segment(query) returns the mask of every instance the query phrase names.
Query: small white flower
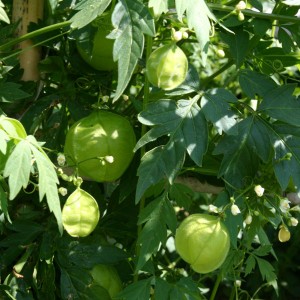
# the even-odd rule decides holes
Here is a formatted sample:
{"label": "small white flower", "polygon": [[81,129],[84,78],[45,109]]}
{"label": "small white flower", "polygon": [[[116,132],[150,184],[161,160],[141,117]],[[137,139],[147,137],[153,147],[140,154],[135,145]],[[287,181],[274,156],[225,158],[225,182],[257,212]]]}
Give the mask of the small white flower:
{"label": "small white flower", "polygon": [[211,204],[208,206],[208,211],[214,213],[218,213],[218,207],[215,206]]}
{"label": "small white flower", "polygon": [[242,212],[240,210],[239,207],[235,204],[233,204],[231,207],[231,213],[234,215],[236,215]]}
{"label": "small white flower", "polygon": [[298,219],[294,218],[295,217],[291,217],[290,220],[292,226],[297,226],[298,224]]}
{"label": "small white flower", "polygon": [[241,280],[236,280],[235,283],[236,287],[240,287],[241,285]]}
{"label": "small white flower", "polygon": [[249,214],[249,216],[248,214],[244,221],[246,225],[247,224],[248,225],[252,223],[252,215]]}
{"label": "small white flower", "polygon": [[236,10],[240,11],[241,10],[246,9],[246,3],[243,1],[239,1],[239,3],[235,6]]}
{"label": "small white flower", "polygon": [[274,214],[276,213],[276,209],[273,207],[269,210]]}
{"label": "small white flower", "polygon": [[218,57],[223,58],[225,57],[225,53],[223,49],[218,49],[217,52]]}
{"label": "small white flower", "polygon": [[65,155],[61,153],[59,153],[57,157],[57,161],[59,166],[64,166],[66,161]]}
{"label": "small white flower", "polygon": [[264,193],[264,188],[260,185],[256,185],[254,188],[254,190],[258,197],[262,197]]}
{"label": "small white flower", "polygon": [[112,156],[105,156],[104,160],[105,159],[108,163],[113,163],[114,161],[114,157]]}
{"label": "small white flower", "polygon": [[62,187],[61,186],[58,190],[58,191],[62,196],[66,196],[68,192],[66,188]]}
{"label": "small white flower", "polygon": [[290,204],[289,206],[290,201],[286,198],[282,199],[280,201],[280,210],[284,213],[288,212],[289,208],[290,210]]}

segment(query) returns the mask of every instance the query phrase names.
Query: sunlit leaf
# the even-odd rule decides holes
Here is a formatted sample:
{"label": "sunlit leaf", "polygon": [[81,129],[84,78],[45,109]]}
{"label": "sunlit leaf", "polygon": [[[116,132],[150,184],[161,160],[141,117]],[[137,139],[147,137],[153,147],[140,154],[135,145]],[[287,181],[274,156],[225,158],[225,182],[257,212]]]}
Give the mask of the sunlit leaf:
{"label": "sunlit leaf", "polygon": [[80,10],[69,20],[72,22],[71,27],[73,28],[77,28],[79,29],[87,25],[103,13],[109,5],[111,1],[112,0],[86,0],[79,2],[75,8],[76,10]]}
{"label": "sunlit leaf", "polygon": [[299,119],[300,111],[300,98],[296,98],[293,94],[296,87],[296,84],[285,84],[287,85],[280,86],[273,90],[266,93],[260,106],[259,107],[258,111],[262,112],[267,114],[273,118],[287,123],[296,126],[300,126],[300,117]]}
{"label": "sunlit leaf", "polygon": [[27,140],[21,140],[15,147],[13,151],[10,155],[7,161],[4,171],[4,177],[9,177],[9,190],[10,188],[9,198],[10,200],[14,199],[21,189],[21,187],[26,188],[28,184],[32,163],[31,151],[30,144]]}
{"label": "sunlit leaf", "polygon": [[237,98],[230,92],[225,89],[220,88],[218,89],[212,89],[205,92],[201,100],[201,104],[202,110],[206,118],[212,122],[216,128],[219,134],[221,135],[223,131],[228,134],[237,134],[237,127],[235,127],[237,122],[235,113],[230,109],[230,103],[234,103],[237,102]]}
{"label": "sunlit leaf", "polygon": [[143,5],[140,1],[132,0],[121,0],[116,5],[112,17],[112,22],[115,29],[108,37],[115,39],[113,53],[114,60],[118,62],[118,83],[116,92],[114,96],[114,102],[120,97],[127,86],[136,67],[138,61],[142,56],[144,45],[144,34],[152,36],[155,34],[154,22],[146,6]]}

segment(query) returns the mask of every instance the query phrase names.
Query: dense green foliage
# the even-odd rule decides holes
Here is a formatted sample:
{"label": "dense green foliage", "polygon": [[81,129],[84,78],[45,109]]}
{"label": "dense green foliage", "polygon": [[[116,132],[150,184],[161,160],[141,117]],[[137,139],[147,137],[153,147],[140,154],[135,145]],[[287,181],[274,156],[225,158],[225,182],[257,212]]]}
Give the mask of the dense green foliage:
{"label": "dense green foliage", "polygon": [[[28,26],[28,34],[16,38],[17,22],[12,22],[13,0],[0,2],[0,299],[109,299],[109,292],[94,281],[91,271],[98,264],[113,266],[122,281],[122,290],[114,299],[136,300],[225,299],[299,299],[300,235],[298,226],[300,197],[300,73],[300,20],[297,16],[300,0],[249,0],[246,4],[242,1],[178,0],[45,0],[44,19]],[[119,135],[112,127],[112,119],[104,121],[90,137],[68,146],[80,152],[82,161],[71,162],[64,154],[67,133],[73,124],[98,110],[118,114],[133,128],[136,139],[127,131],[129,145],[135,144],[125,170],[112,179],[91,180],[86,170],[80,178],[80,167],[99,138],[111,148]],[[230,236],[230,251],[221,267],[206,274],[198,274],[177,253],[174,243],[175,231],[186,217],[197,212],[220,217]],[[146,68],[149,57],[157,48],[175,42],[188,59],[188,71],[183,83],[171,89],[163,89],[152,85]],[[100,213],[99,223],[94,220],[95,229],[87,237],[71,237],[64,227],[62,210],[68,198],[79,187],[97,201]],[[112,57],[115,65],[109,70],[98,69],[81,54],[93,53],[94,39],[90,38],[104,15],[110,15],[111,30],[107,38],[113,41]],[[29,39],[42,48],[42,59],[39,63],[40,81],[22,81],[23,71],[20,67],[18,42]],[[114,162],[112,154],[92,154],[107,167]],[[83,49],[78,49],[79,40],[84,40]],[[120,145],[115,154],[121,157]],[[168,73],[173,64],[168,60]],[[102,129],[109,123],[109,130]]]}

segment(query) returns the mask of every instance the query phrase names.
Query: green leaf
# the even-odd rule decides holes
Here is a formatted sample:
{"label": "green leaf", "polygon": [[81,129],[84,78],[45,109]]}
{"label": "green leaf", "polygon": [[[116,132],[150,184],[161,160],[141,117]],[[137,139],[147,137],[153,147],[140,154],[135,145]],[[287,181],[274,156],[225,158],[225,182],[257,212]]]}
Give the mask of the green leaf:
{"label": "green leaf", "polygon": [[247,54],[247,51],[249,47],[249,33],[241,29],[237,29],[234,33],[225,33],[221,34],[222,39],[229,45],[230,52],[232,57],[235,61],[237,68],[241,67]]}
{"label": "green leaf", "polygon": [[64,253],[66,257],[68,262],[81,268],[86,268],[91,269],[94,265],[99,264],[116,264],[123,260],[127,258],[127,254],[122,250],[114,246],[99,245],[99,242],[95,243],[74,243],[67,246],[70,246],[66,249]]}
{"label": "green leaf", "polygon": [[2,21],[8,24],[10,24],[10,21],[8,16],[5,10],[3,9],[4,5],[1,0],[0,2],[0,21]]}
{"label": "green leaf", "polygon": [[176,229],[177,223],[176,215],[173,207],[168,199],[164,196],[150,202],[143,210],[142,210],[138,220],[138,224],[146,223],[143,228],[140,235],[137,243],[141,245],[140,252],[137,263],[136,268],[137,271],[141,269],[149,259],[152,255],[156,253],[161,243],[165,244],[167,237],[167,231],[168,227],[174,234]]}
{"label": "green leaf", "polygon": [[243,91],[249,98],[254,99],[255,99],[257,94],[263,97],[273,90],[276,89],[277,85],[274,80],[273,80],[268,76],[248,69],[244,69],[239,72],[239,82]]}
{"label": "green leaf", "polygon": [[9,197],[10,200],[14,199],[21,189],[22,187],[25,188],[27,187],[29,180],[31,168],[31,162],[32,160],[30,144],[27,140],[21,140],[15,147],[13,151],[10,155],[6,163],[4,171],[4,177],[9,177],[8,181],[10,190]]}
{"label": "green leaf", "polygon": [[293,178],[294,184],[298,187],[298,191],[300,191],[300,128],[285,124],[279,124],[274,124],[273,140],[273,146],[275,151],[274,162],[274,168],[276,177],[282,189],[285,190],[288,185],[290,178]]}
{"label": "green leaf", "polygon": [[250,255],[247,259],[245,263],[245,276],[249,275],[254,269],[256,265],[256,261],[254,256]]}
{"label": "green leaf", "polygon": [[15,138],[17,143],[19,139],[25,139],[27,136],[26,132],[21,122],[16,119],[7,117],[3,115],[1,115],[0,118],[0,129],[3,129],[10,138]]}
{"label": "green leaf", "polygon": [[138,169],[137,174],[139,176],[138,181],[136,193],[136,203],[138,203],[145,191],[151,186],[158,182],[165,177],[172,183],[177,173],[181,168],[183,164],[184,160],[184,149],[177,143],[173,143],[171,142],[164,146],[160,146],[152,149],[145,154],[142,158],[141,163]]}
{"label": "green leaf", "polygon": [[161,14],[169,12],[168,11],[168,0],[149,0],[148,7],[153,9],[154,16],[159,17]]}
{"label": "green leaf", "polygon": [[189,277],[182,277],[174,286],[170,294],[170,300],[176,299],[189,300],[195,300],[206,299],[200,296],[199,290],[197,284]]}
{"label": "green leaf", "polygon": [[155,140],[163,135],[170,134],[170,141],[178,142],[188,153],[195,163],[200,166],[204,155],[207,149],[208,141],[208,134],[207,123],[197,103],[198,98],[196,97],[191,100],[178,100],[177,102],[163,99],[155,102],[148,105],[147,109],[139,114],[138,118],[140,122],[146,125],[154,127],[145,134],[137,143],[136,148],[137,149],[149,142]]}
{"label": "green leaf", "polygon": [[176,202],[178,206],[183,207],[187,210],[189,210],[189,208],[191,205],[193,201],[194,193],[189,187],[183,184],[174,182],[172,185],[171,185],[169,193],[169,197]]}
{"label": "green leaf", "polygon": [[75,10],[80,10],[69,20],[72,22],[71,27],[73,28],[77,28],[79,29],[87,25],[99,16],[104,12],[111,2],[111,0],[85,0],[80,2],[76,5]]}
{"label": "green leaf", "polygon": [[268,282],[269,283],[277,280],[277,276],[276,276],[274,267],[266,260],[258,257],[255,257],[256,261],[257,261],[262,278]]}
{"label": "green leaf", "polygon": [[266,256],[270,253],[272,249],[272,245],[263,245],[253,251],[252,253],[256,256]]}
{"label": "green leaf", "polygon": [[127,86],[136,67],[138,61],[142,56],[144,45],[144,34],[155,36],[155,31],[154,22],[146,6],[143,5],[140,1],[134,0],[121,0],[116,5],[112,15],[112,22],[115,29],[108,37],[115,39],[113,53],[114,60],[118,62],[118,83],[116,92],[113,101],[115,101],[120,97]]}
{"label": "green leaf", "polygon": [[237,98],[230,92],[225,89],[221,88],[215,88],[205,92],[201,100],[201,104],[202,110],[206,118],[212,122],[216,128],[219,134],[221,135],[223,131],[228,134],[233,134],[233,135],[237,134],[236,120],[236,116],[230,107],[229,103],[233,103],[237,102]]}
{"label": "green leaf", "polygon": [[172,287],[167,281],[162,279],[162,278],[157,277],[156,279],[155,277],[155,284],[154,295],[155,299],[164,299],[168,300],[170,296],[170,292]]}
{"label": "green leaf", "polygon": [[296,84],[285,84],[287,85],[280,86],[270,91],[265,95],[261,104],[259,107],[258,111],[268,114],[272,118],[282,121],[295,126],[300,126],[300,120],[299,116],[300,112],[300,98],[296,98],[293,94],[296,87]]}
{"label": "green leaf", "polygon": [[116,296],[115,295],[114,299],[131,300],[149,300],[150,296],[150,292],[151,286],[153,279],[152,277],[149,278],[140,280],[136,282],[129,285]]}
{"label": "green leaf", "polygon": [[[11,223],[11,220],[9,215],[8,208],[7,197],[5,192],[1,184],[1,180],[0,181],[0,211],[2,211],[7,220]],[[1,179],[1,176],[0,178]]]}
{"label": "green leaf", "polygon": [[27,93],[20,89],[21,85],[13,82],[0,82],[0,102],[12,102],[29,97],[31,95]]}
{"label": "green leaf", "polygon": [[0,128],[0,150],[4,155],[6,154],[7,146],[7,142],[8,142],[10,138],[8,136],[5,131]]}
{"label": "green leaf", "polygon": [[271,47],[266,49],[260,53],[256,55],[257,63],[265,74],[272,74],[275,72],[280,72],[284,71],[285,67],[293,66],[299,64],[300,60],[300,56],[298,52],[285,53],[283,49],[278,47]]}
{"label": "green leaf", "polygon": [[224,154],[219,172],[219,176],[225,176],[226,181],[237,188],[240,188],[247,184],[247,177],[252,178],[258,169],[259,157],[266,162],[270,156],[271,150],[271,145],[269,135],[270,133],[268,128],[260,120],[253,117],[249,117],[238,123],[238,134],[235,136],[225,136],[219,143],[214,150],[214,154]]}
{"label": "green leaf", "polygon": [[30,136],[31,144],[30,146],[36,163],[39,175],[39,197],[41,202],[45,195],[46,196],[47,202],[50,212],[53,212],[56,218],[59,229],[62,234],[63,231],[61,209],[57,186],[59,182],[54,166],[48,156],[44,152],[38,144],[33,136]]}
{"label": "green leaf", "polygon": [[208,50],[208,46],[210,37],[211,29],[211,20],[216,21],[215,17],[210,10],[204,0],[175,0],[176,8],[179,20],[181,21],[184,13],[186,12],[187,21],[189,29],[194,30],[202,51],[201,55],[203,63],[205,65]]}

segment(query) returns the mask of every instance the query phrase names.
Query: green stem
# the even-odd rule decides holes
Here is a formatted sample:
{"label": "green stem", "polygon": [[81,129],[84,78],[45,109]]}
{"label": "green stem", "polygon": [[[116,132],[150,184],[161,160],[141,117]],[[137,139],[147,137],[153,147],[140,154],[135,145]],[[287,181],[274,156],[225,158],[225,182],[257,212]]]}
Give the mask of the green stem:
{"label": "green stem", "polygon": [[[242,10],[243,14],[246,16],[254,17],[262,19],[273,20],[277,20],[281,22],[287,22],[298,23],[300,22],[300,18],[298,18],[295,16],[287,16],[278,14],[268,13],[259,12],[248,9],[244,9],[246,10]],[[222,5],[220,4],[209,3],[208,5],[210,9],[214,10],[227,12],[231,12],[235,10],[235,7]]]}
{"label": "green stem", "polygon": [[210,300],[214,300],[219,286],[222,278],[222,273],[221,271],[218,275],[217,279],[213,288],[210,298]]}
{"label": "green stem", "polygon": [[10,47],[20,43],[20,42],[31,39],[38,36],[55,30],[69,26],[72,23],[69,21],[65,21],[63,22],[47,26],[31,32],[23,35],[8,42],[0,46],[0,51],[5,49],[10,48]]}
{"label": "green stem", "polygon": [[222,73],[232,66],[234,64],[234,60],[230,59],[229,61],[218,70],[214,73],[208,77],[204,80],[202,86],[203,84],[203,88],[204,87],[211,82],[215,78]]}
{"label": "green stem", "polygon": [[[145,77],[144,93],[143,106],[143,111],[147,106],[149,102],[150,90],[150,84],[146,76]],[[148,36],[147,35],[146,46],[146,62],[149,57],[152,51],[153,39],[152,37]],[[144,209],[145,205],[145,197],[143,196],[140,201],[139,206],[139,212],[140,212]],[[142,229],[142,225],[140,224],[137,229],[137,239],[138,241],[141,234]],[[143,136],[147,131],[147,126],[143,125],[142,123],[141,132],[141,136]],[[140,254],[140,246],[138,243],[136,246],[136,258],[138,258]],[[143,146],[140,151],[140,157],[142,158],[146,152],[145,146]],[[138,274],[137,272],[134,276],[134,282],[138,281]]]}

